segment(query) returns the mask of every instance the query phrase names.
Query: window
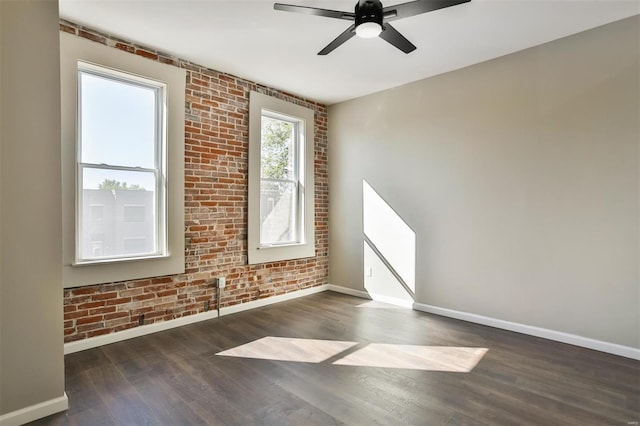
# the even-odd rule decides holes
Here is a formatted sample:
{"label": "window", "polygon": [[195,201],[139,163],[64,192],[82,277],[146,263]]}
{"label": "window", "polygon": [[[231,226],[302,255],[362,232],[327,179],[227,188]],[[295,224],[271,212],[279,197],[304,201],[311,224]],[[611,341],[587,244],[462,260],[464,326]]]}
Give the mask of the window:
{"label": "window", "polygon": [[303,221],[303,214],[299,200],[303,197],[304,186],[300,178],[300,164],[298,160],[300,148],[300,131],[303,125],[294,118],[263,111],[261,119],[261,129],[260,210],[260,246],[300,243],[304,236],[300,226]]}
{"label": "window", "polygon": [[249,186],[249,246],[248,253],[249,263],[259,263],[307,257],[315,256],[313,188],[314,183],[313,156],[313,138],[314,115],[312,110],[255,92],[251,92],[250,107]]}
{"label": "window", "polygon": [[[76,262],[108,261],[166,255],[166,245],[165,160],[164,156],[166,131],[165,112],[166,84],[83,62],[78,63],[77,171],[77,229]],[[113,219],[107,223],[102,220],[96,227],[93,215],[96,201],[102,201],[103,206],[111,206]],[[111,237],[109,243],[96,250],[96,242],[92,237],[97,229]]]}
{"label": "window", "polygon": [[185,96],[186,71],[175,66],[161,63],[69,34],[60,32],[60,75],[62,122],[62,184],[63,278],[65,288],[184,273],[185,268],[184,251],[184,164]]}

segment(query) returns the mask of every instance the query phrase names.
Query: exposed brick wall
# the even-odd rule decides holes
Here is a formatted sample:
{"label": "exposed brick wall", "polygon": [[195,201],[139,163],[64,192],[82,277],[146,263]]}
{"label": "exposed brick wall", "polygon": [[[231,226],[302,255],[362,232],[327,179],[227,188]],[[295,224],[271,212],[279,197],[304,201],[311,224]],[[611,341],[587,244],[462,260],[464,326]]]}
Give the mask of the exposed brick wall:
{"label": "exposed brick wall", "polygon": [[[217,309],[214,276],[227,276],[227,285],[222,294],[221,306],[228,306],[325,284],[328,276],[328,187],[327,164],[327,110],[326,106],[228,74],[205,68],[149,48],[136,45],[66,21],[60,21],[62,31],[140,56],[186,69],[185,166],[185,274],[64,289],[65,343],[139,326],[140,315],[144,314],[145,325],[203,312],[207,302],[210,309]],[[315,206],[316,258],[254,265],[247,265],[248,124],[249,93],[252,89],[315,110]]]}

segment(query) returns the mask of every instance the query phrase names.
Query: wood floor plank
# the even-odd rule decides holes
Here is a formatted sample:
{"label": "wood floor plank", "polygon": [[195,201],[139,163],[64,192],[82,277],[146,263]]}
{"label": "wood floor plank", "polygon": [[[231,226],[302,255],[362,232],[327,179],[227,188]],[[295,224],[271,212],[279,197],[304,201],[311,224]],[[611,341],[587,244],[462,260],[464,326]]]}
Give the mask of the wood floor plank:
{"label": "wood floor plank", "polygon": [[[32,423],[36,425],[335,425],[470,425],[628,425],[640,421],[640,362],[561,343],[382,304],[329,292],[301,298],[65,356],[66,385],[70,410]],[[429,370],[433,368],[461,365],[461,357],[417,366],[424,354],[458,357],[465,353],[478,353],[472,348],[487,349],[477,365],[468,373]],[[369,357],[378,357],[386,363],[398,359],[392,368],[372,367]],[[409,345],[430,347],[408,353],[411,363],[399,363]],[[241,347],[255,341],[261,344],[246,347],[252,358],[243,358]],[[470,350],[445,350],[449,348],[466,348]],[[229,349],[228,356],[217,355]],[[322,357],[310,356],[322,352]]]}

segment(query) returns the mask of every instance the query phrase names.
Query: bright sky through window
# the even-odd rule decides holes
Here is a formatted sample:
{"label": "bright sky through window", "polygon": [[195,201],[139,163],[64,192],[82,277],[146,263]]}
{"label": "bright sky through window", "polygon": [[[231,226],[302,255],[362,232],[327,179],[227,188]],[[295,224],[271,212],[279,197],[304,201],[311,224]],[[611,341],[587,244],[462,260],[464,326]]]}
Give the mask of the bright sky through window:
{"label": "bright sky through window", "polygon": [[[82,162],[87,163],[116,165],[134,167],[155,168],[155,135],[157,126],[155,117],[156,89],[139,85],[127,84],[117,80],[87,73],[81,73],[82,96],[81,101],[82,115]],[[96,189],[104,178],[122,180],[122,176],[115,176],[114,171],[105,171],[99,175],[85,174],[84,187]],[[127,183],[140,185],[149,189],[148,179],[142,175],[138,177],[131,173],[126,178]]]}

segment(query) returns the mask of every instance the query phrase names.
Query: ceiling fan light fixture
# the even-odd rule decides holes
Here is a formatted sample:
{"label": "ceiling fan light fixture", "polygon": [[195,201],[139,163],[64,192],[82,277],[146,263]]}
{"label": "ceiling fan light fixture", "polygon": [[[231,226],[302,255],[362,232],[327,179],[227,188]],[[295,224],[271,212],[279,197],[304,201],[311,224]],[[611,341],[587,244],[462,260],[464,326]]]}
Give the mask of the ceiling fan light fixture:
{"label": "ceiling fan light fixture", "polygon": [[355,28],[356,35],[362,38],[373,38],[378,37],[382,30],[382,26],[376,22],[363,22]]}
{"label": "ceiling fan light fixture", "polygon": [[412,0],[383,8],[381,0],[358,0],[353,13],[313,7],[275,3],[273,9],[307,14],[350,21],[354,22],[317,54],[322,56],[328,54],[356,35],[361,38],[372,38],[379,37],[401,51],[406,54],[413,52],[417,48],[388,22],[398,19],[409,17],[440,9],[447,8],[468,2],[472,0]]}

